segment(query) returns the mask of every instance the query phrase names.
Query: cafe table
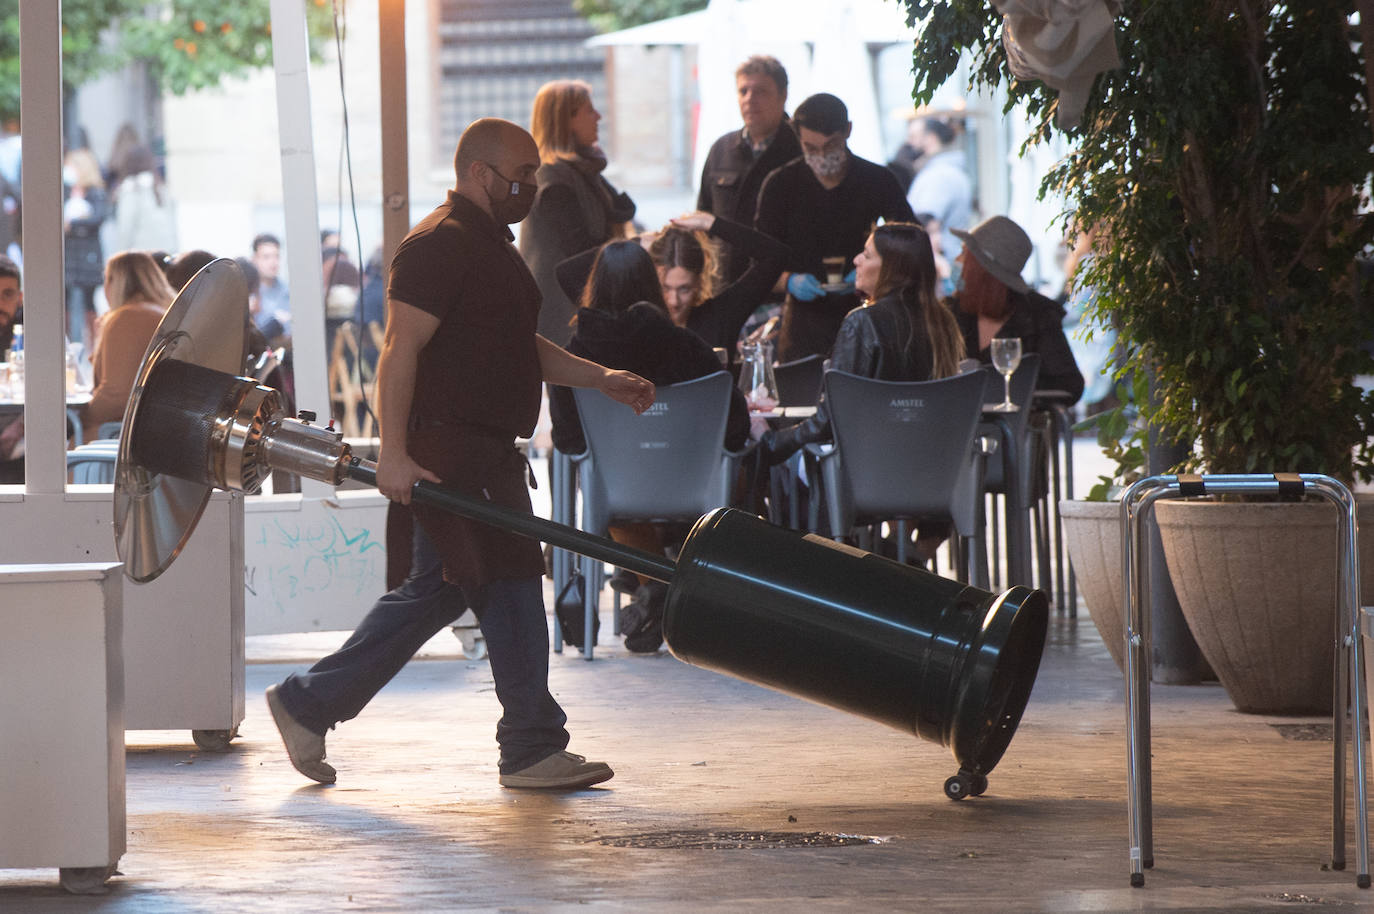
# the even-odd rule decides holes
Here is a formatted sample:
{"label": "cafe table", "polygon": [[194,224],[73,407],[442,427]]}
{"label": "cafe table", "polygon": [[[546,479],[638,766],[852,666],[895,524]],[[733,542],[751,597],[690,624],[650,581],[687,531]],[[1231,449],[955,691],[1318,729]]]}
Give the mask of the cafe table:
{"label": "cafe table", "polygon": [[[75,435],[75,439],[79,444],[83,439],[83,430],[80,410],[92,400],[91,390],[85,387],[69,388],[65,400],[66,409]],[[21,392],[17,398],[13,395],[13,391],[6,385],[0,385],[0,427],[7,425],[9,420],[14,417],[22,416],[24,409],[24,398]]]}

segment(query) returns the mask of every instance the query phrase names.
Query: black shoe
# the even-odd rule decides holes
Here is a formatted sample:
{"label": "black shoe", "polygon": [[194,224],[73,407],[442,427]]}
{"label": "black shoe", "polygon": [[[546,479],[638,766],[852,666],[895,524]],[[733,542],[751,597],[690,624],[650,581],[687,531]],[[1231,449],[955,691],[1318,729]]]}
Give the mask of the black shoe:
{"label": "black shoe", "polygon": [[611,589],[624,595],[633,595],[641,585],[638,576],[626,569],[617,569],[609,578],[608,583]]}
{"label": "black shoe", "polygon": [[667,585],[651,580],[640,587],[635,593],[634,599],[622,611],[621,617],[622,631],[626,648],[632,652],[645,653],[656,652],[663,642],[662,629],[663,608],[667,593]]}

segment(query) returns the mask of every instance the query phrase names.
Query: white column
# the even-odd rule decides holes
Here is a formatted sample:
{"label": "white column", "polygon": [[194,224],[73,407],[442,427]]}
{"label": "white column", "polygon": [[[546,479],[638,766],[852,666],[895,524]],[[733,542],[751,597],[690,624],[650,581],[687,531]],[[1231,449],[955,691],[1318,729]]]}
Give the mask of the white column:
{"label": "white column", "polygon": [[20,0],[21,82],[23,285],[25,293],[25,432],[27,491],[37,493],[62,493],[65,487],[66,469],[63,233],[62,228],[62,129],[61,4],[52,0]]}
{"label": "white column", "polygon": [[[270,0],[285,222],[285,252],[289,276],[294,372],[297,408],[315,411],[322,423],[330,413],[324,333],[324,302],[319,241],[318,203],[308,75],[309,60],[305,0]],[[302,495],[322,498],[332,493],[331,485],[303,478]]]}

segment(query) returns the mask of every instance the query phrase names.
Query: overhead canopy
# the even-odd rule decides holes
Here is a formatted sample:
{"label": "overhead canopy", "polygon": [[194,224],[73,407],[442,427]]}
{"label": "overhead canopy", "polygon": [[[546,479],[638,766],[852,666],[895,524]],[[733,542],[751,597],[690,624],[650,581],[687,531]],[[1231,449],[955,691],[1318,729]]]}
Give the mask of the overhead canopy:
{"label": "overhead canopy", "polygon": [[597,36],[587,42],[593,46],[615,46],[698,45],[709,39],[729,38],[712,28],[717,16],[727,15],[744,40],[771,44],[820,41],[830,37],[827,26],[830,15],[840,9],[852,19],[855,35],[859,41],[870,44],[913,43],[918,32],[906,26],[904,10],[892,0],[712,0],[708,9]]}
{"label": "overhead canopy", "polygon": [[591,38],[589,46],[696,46],[699,110],[697,114],[694,174],[698,173],[711,143],[724,132],[740,127],[733,73],[741,61],[753,54],[771,54],[781,61],[789,75],[789,111],[810,94],[827,91],[846,102],[854,126],[849,145],[858,156],[884,162],[889,151],[884,148],[872,47],[914,43],[918,31],[906,25],[904,8],[890,0],[711,0],[707,9]]}

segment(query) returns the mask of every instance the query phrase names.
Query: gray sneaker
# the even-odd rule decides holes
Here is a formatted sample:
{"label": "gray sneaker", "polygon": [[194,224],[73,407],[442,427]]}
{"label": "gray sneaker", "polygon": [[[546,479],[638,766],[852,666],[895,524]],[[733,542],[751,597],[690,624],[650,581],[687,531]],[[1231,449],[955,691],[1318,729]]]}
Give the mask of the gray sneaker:
{"label": "gray sneaker", "polygon": [[279,696],[277,684],[267,688],[265,693],[268,707],[278,729],[291,762],[298,772],[320,783],[330,784],[336,781],[336,770],[325,762],[325,736],[310,731],[290,715]]}
{"label": "gray sneaker", "polygon": [[590,786],[610,779],[615,774],[605,762],[588,762],[585,757],[565,751],[560,751],[532,765],[513,773],[500,775],[499,782],[502,786],[514,788],[549,789],[576,789]]}

